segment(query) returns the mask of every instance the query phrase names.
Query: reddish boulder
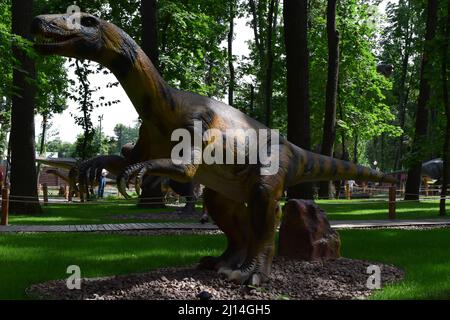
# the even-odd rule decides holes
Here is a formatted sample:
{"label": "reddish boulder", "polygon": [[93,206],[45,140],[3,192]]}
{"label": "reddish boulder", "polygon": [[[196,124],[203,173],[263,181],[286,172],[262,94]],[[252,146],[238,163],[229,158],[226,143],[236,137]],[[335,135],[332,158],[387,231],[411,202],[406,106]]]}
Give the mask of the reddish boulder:
{"label": "reddish boulder", "polygon": [[331,228],[325,212],[312,201],[308,200],[290,199],[283,208],[284,214],[279,233],[279,247],[278,254],[282,256],[304,260],[311,260],[334,259],[340,257],[340,238],[337,232]]}

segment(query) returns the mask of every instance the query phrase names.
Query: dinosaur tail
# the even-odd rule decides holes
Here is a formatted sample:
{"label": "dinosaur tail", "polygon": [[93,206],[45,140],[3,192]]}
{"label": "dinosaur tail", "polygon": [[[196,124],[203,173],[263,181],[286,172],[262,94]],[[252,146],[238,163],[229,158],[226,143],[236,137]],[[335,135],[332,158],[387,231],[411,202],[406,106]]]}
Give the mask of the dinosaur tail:
{"label": "dinosaur tail", "polygon": [[288,185],[294,185],[301,182],[310,181],[344,180],[349,179],[364,181],[368,181],[392,183],[397,183],[397,181],[394,177],[384,174],[383,172],[349,162],[311,152],[296,147],[295,152],[297,159],[298,166],[296,172]]}

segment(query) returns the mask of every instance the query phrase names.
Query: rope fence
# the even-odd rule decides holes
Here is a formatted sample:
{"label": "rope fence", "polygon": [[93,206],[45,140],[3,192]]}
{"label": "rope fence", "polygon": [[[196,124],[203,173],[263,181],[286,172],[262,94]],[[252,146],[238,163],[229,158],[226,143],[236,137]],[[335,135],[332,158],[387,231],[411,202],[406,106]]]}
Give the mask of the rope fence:
{"label": "rope fence", "polygon": [[[61,197],[61,188],[57,187],[49,187],[44,183],[40,188],[38,198],[30,196],[10,196],[8,188],[3,188],[1,195],[1,220],[0,225],[8,225],[9,203],[49,204],[68,205],[90,205],[119,204],[135,204],[138,202],[159,205],[163,205],[195,203],[203,203],[203,197],[199,197],[172,195],[167,195],[160,197],[134,197],[130,199],[121,198],[117,189],[109,188],[114,191],[109,194],[117,194],[118,197],[104,201],[82,199],[78,193],[79,201],[73,201],[71,193],[68,186],[64,187],[64,193]],[[339,190],[344,192],[345,197],[336,201],[327,201],[325,205],[364,205],[385,203],[388,212],[387,217],[390,219],[396,219],[396,205],[399,200],[403,203],[422,201],[436,201],[444,199],[450,199],[450,195],[446,197],[440,196],[440,190],[438,195],[429,195],[430,188],[421,188],[418,194],[412,194],[404,193],[404,189],[399,189],[395,186],[388,186],[366,187],[354,188],[350,191],[347,185]],[[360,195],[361,192],[369,194],[368,200],[357,197],[358,201],[344,201],[351,199],[352,195]],[[419,200],[400,200],[404,195],[410,195],[417,196]],[[287,201],[288,197],[282,197],[279,201]],[[376,195],[384,197],[382,198],[372,198]],[[58,191],[57,196],[53,191]],[[318,198],[314,200],[326,200]],[[68,201],[60,201],[64,199]]]}

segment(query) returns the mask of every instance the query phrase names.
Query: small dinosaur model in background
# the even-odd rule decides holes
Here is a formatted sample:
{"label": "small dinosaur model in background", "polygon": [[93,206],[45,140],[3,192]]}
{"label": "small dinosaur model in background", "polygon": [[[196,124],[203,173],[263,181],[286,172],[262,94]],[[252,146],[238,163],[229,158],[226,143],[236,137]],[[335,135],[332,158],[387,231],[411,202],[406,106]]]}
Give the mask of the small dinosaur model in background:
{"label": "small dinosaur model in background", "polygon": [[[215,164],[197,163],[195,157],[199,154],[198,146],[191,144],[192,161],[179,163],[171,159],[172,150],[177,143],[170,139],[174,130],[182,128],[195,135],[195,123],[200,122],[203,130],[214,129],[225,134],[228,129],[255,130],[268,128],[235,108],[210,98],[172,88],[165,82],[144,52],[126,33],[114,25],[87,13],[80,13],[80,25],[74,28],[66,22],[72,17],[67,14],[41,15],[32,21],[32,31],[36,38],[35,48],[42,54],[52,54],[96,61],[109,69],[114,73],[132,102],[142,121],[139,138],[132,153],[137,155],[119,177],[119,186],[124,195],[128,179],[138,174],[164,176],[182,182],[194,181],[205,185],[204,202],[211,217],[227,236],[228,247],[220,257],[205,257],[201,262],[201,266],[217,270],[236,282],[257,285],[269,278],[274,251],[276,230],[280,216],[279,201],[287,187],[306,181],[349,179],[396,182],[381,172],[304,150],[279,137],[278,143],[268,141],[268,147],[277,147],[278,153],[270,153],[268,160],[279,164],[276,173],[269,175],[260,174],[265,164]],[[206,139],[201,142],[203,148],[215,142]],[[235,146],[225,145],[234,151],[238,152]]]}
{"label": "small dinosaur model in background", "polygon": [[48,169],[47,168],[46,173],[55,175],[65,181],[69,187],[69,191],[70,197],[72,197],[76,196],[79,191],[78,188],[75,177],[74,176],[70,177],[70,171],[66,174],[56,169]]}
{"label": "small dinosaur model in background", "polygon": [[79,161],[73,158],[47,158],[37,157],[36,162],[52,168],[63,169],[66,173],[53,169],[47,169],[46,172],[54,175],[62,179],[68,183],[69,189],[69,193],[73,196],[79,193],[78,184],[78,171]]}
{"label": "small dinosaur model in background", "polygon": [[[136,163],[142,156],[140,153],[142,149],[138,148],[133,143],[126,143],[121,150],[121,156],[115,155],[96,156],[82,163],[79,168],[79,179],[82,191],[87,194],[92,185],[97,182],[103,169],[105,169],[117,177],[126,169],[129,164]],[[165,208],[164,196],[161,189],[161,184],[165,178],[148,175],[142,177],[136,177],[135,185],[136,191],[140,195],[138,205],[143,207],[160,208]],[[189,214],[195,213],[195,204],[200,195],[198,191],[198,185],[192,182],[182,183],[167,178],[166,184],[176,193],[181,196],[186,198],[186,204],[179,212]]]}
{"label": "small dinosaur model in background", "polygon": [[[109,155],[97,156],[83,162],[72,158],[36,158],[37,162],[50,167],[64,169],[67,174],[54,169],[49,169],[45,172],[58,176],[69,184],[69,191],[73,196],[79,193],[82,199],[94,197],[95,194],[94,189],[98,184],[99,176],[104,168],[115,178],[126,168],[128,160],[135,145],[129,142],[123,146],[121,150],[121,156],[115,155]],[[191,214],[195,213],[195,204],[200,195],[197,184],[191,183],[180,183],[176,181],[159,177],[146,176],[141,188],[141,181],[136,181],[134,185],[138,194],[140,193],[140,202],[137,204],[144,207],[161,208],[165,208],[164,195],[161,190],[161,183],[162,181],[176,193],[182,197],[186,197],[186,204],[179,212],[185,214]]]}
{"label": "small dinosaur model in background", "polygon": [[422,164],[422,176],[424,176],[431,180],[437,180],[433,183],[435,184],[440,184],[442,183],[443,175],[443,160],[440,158],[436,158],[423,163]]}

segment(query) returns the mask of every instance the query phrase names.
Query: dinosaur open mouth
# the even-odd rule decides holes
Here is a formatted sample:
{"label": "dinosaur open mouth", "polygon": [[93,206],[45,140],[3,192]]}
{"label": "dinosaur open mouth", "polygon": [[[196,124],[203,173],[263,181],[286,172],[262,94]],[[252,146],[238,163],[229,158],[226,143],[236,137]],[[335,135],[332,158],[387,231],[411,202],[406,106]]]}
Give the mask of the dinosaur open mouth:
{"label": "dinosaur open mouth", "polygon": [[59,45],[71,40],[76,36],[72,35],[64,35],[53,33],[51,34],[47,33],[37,33],[39,34],[35,34],[35,44],[38,45]]}

